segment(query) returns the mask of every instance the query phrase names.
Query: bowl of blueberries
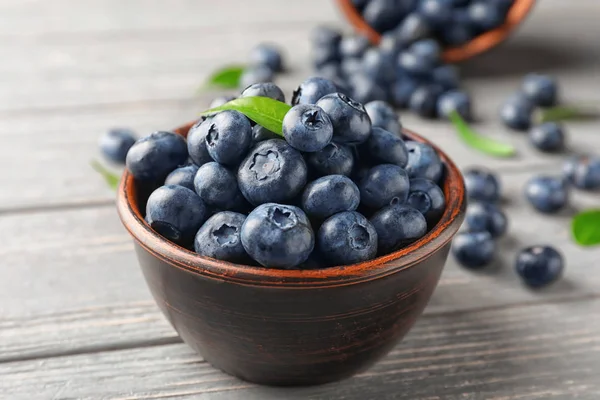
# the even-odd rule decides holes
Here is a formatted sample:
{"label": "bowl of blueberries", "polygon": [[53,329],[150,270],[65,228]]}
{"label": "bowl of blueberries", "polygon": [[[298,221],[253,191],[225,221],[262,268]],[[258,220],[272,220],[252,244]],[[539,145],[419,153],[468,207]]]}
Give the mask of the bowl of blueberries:
{"label": "bowl of blueberries", "polygon": [[[314,76],[301,83],[293,95],[279,135],[235,110],[224,110],[169,132],[157,132],[136,141],[126,154],[126,167],[118,192],[118,209],[122,222],[132,236],[140,266],[155,301],[183,340],[215,367],[247,381],[271,385],[297,385],[320,384],[346,378],[372,365],[402,339],[422,312],[436,286],[450,250],[451,242],[465,217],[466,199],[463,178],[456,166],[437,146],[403,127],[394,109],[382,100],[362,105],[341,91],[332,80]],[[241,97],[262,96],[285,103],[283,91],[273,83],[256,83],[243,90]]]}
{"label": "bowl of blueberries", "polygon": [[507,38],[525,18],[533,7],[535,0],[338,0],[339,7],[356,30],[374,44],[378,44],[383,40],[393,39],[405,43],[425,38],[433,38],[444,46],[443,60],[450,63],[463,61],[491,49]]}

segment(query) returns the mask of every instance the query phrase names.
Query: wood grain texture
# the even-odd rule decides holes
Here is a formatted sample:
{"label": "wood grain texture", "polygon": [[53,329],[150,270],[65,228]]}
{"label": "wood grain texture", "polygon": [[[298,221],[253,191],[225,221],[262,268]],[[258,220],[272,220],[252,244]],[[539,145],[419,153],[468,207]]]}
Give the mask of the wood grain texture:
{"label": "wood grain texture", "polygon": [[162,399],[260,400],[281,399],[408,399],[412,400],[441,399],[483,399],[506,400],[529,399],[575,399],[593,400],[600,396],[600,381],[596,378],[600,365],[600,319],[589,317],[600,312],[600,298],[575,302],[562,302],[470,312],[435,314],[422,318],[402,343],[377,365],[355,377],[337,384],[298,389],[283,389],[258,387],[223,374],[205,363],[186,346],[181,344],[138,349],[123,350],[0,364],[0,397],[14,399],[103,399],[107,400]]}

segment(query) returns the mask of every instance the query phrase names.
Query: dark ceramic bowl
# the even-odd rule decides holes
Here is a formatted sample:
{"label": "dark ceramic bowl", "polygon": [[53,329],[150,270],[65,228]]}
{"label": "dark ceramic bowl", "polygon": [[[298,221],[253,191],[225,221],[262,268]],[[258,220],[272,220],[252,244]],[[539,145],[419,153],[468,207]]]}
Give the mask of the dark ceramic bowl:
{"label": "dark ceramic bowl", "polygon": [[[444,50],[443,57],[446,62],[450,63],[454,63],[466,60],[486,51],[489,50],[502,42],[523,22],[533,7],[535,0],[515,0],[507,15],[505,22],[500,26],[494,29],[479,35],[469,42],[459,47],[448,48]],[[337,0],[338,5],[355,30],[365,36],[374,44],[378,44],[381,39],[381,35],[367,24],[353,4],[351,0]]]}
{"label": "dark ceramic bowl", "polygon": [[[118,211],[125,227],[133,237],[138,259],[148,285],[158,305],[183,340],[215,367],[247,381],[271,385],[300,385],[317,384],[340,380],[368,367],[392,349],[409,330],[423,310],[436,286],[448,255],[451,240],[464,219],[465,193],[462,176],[457,168],[446,155],[436,148],[447,166],[443,188],[447,201],[447,207],[438,224],[424,237],[410,246],[394,253],[360,264],[316,270],[281,270],[237,265],[201,256],[167,241],[152,230],[144,221],[141,208],[147,194],[139,193],[132,176],[125,171],[118,192]],[[405,130],[407,138],[424,142],[424,138]],[[192,124],[188,124],[175,131],[185,136]]]}

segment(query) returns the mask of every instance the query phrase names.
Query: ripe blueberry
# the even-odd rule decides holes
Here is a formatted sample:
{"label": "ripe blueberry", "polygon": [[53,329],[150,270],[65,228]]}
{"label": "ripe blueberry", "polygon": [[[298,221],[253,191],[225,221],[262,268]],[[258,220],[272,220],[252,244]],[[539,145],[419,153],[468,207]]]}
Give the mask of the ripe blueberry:
{"label": "ripe blueberry", "polygon": [[361,147],[364,156],[370,161],[380,164],[394,164],[403,168],[407,165],[408,159],[408,152],[404,141],[397,135],[381,128],[377,127],[373,127],[370,135],[368,139]]}
{"label": "ripe blueberry", "polygon": [[167,176],[165,180],[164,185],[177,185],[181,186],[186,187],[191,190],[195,190],[194,185],[194,179],[196,174],[198,170],[198,166],[192,164],[181,167],[174,170]]}
{"label": "ripe blueberry", "polygon": [[531,125],[532,114],[534,110],[534,106],[531,101],[521,94],[519,94],[510,97],[503,105],[500,111],[500,118],[505,125],[511,129],[523,131],[529,129]]}
{"label": "ripe blueberry", "polygon": [[251,144],[252,138],[252,128],[250,122],[244,115],[237,111],[231,110],[227,110],[218,113],[211,119],[207,134],[205,138],[207,150],[212,159],[222,164],[232,166],[237,166],[241,159],[246,153]]}
{"label": "ripe blueberry", "polygon": [[419,11],[422,16],[430,23],[434,26],[443,26],[451,20],[453,10],[452,5],[449,1],[445,0],[421,0],[419,4]]}
{"label": "ripe blueberry", "polygon": [[242,91],[241,97],[250,97],[254,96],[267,97],[281,102],[285,102],[285,96],[282,90],[275,84],[271,82],[267,82],[263,83],[256,83],[251,85]]}
{"label": "ripe blueberry", "polygon": [[328,79],[320,77],[311,77],[300,84],[298,88],[294,91],[291,102],[292,105],[301,104],[314,104],[321,98],[326,95],[337,92],[337,88],[334,82]]}
{"label": "ripe blueberry", "polygon": [[261,66],[267,66],[271,71],[276,72],[280,72],[284,69],[283,62],[283,58],[280,50],[276,46],[272,44],[262,43],[253,48],[250,54],[249,60],[252,65]]}
{"label": "ripe blueberry", "polygon": [[240,237],[241,229],[246,217],[245,215],[239,213],[228,211],[216,213],[204,223],[195,236],[194,246],[196,253],[204,256],[235,263],[243,263],[248,261],[248,256],[242,245]]}
{"label": "ripe blueberry", "polygon": [[404,108],[408,107],[410,99],[412,95],[417,89],[420,85],[419,81],[414,79],[407,76],[403,76],[398,79],[394,84],[391,89],[391,100],[396,106],[400,108]]}
{"label": "ripe blueberry", "polygon": [[379,83],[363,72],[357,72],[350,77],[349,82],[352,86],[351,93],[353,98],[360,103],[366,103],[378,100],[386,100],[388,96],[384,88]]}
{"label": "ripe blueberry", "polygon": [[245,69],[240,77],[239,86],[245,88],[251,85],[256,83],[271,82],[274,77],[274,71],[267,66],[263,65],[257,65]]}
{"label": "ripe blueberry", "polygon": [[490,233],[494,239],[502,236],[506,233],[508,221],[506,216],[499,207],[492,203],[485,203],[477,202],[469,205],[466,212],[465,222],[469,231],[476,232],[486,231]]}
{"label": "ripe blueberry", "polygon": [[435,118],[437,115],[437,106],[438,100],[443,91],[442,86],[435,84],[426,84],[417,88],[412,94],[409,101],[409,108],[418,115],[425,118]]}
{"label": "ripe blueberry", "polygon": [[131,147],[127,154],[126,161],[127,168],[138,181],[151,181],[156,182],[161,181],[173,170],[180,165],[186,163],[188,156],[187,146],[185,139],[181,136],[171,132],[155,132],[150,135],[140,139]]}
{"label": "ripe blueberry", "polygon": [[255,144],[262,141],[272,139],[278,139],[282,137],[260,125],[257,124],[252,127],[252,143]]}
{"label": "ripe blueberry", "polygon": [[354,166],[354,157],[352,152],[348,146],[337,144],[332,142],[320,151],[308,154],[306,157],[306,161],[311,174],[316,176],[333,175],[337,174],[341,175],[350,176]]}
{"label": "ripe blueberry", "polygon": [[480,232],[465,232],[457,234],[453,240],[452,249],[454,256],[459,263],[465,267],[472,269],[479,269],[489,264],[494,258],[496,250],[496,245],[490,233],[486,231]]}
{"label": "ripe blueberry", "polygon": [[501,192],[501,185],[497,176],[490,171],[478,168],[472,168],[466,170],[463,175],[464,177],[465,185],[469,199],[484,202],[496,202],[500,200]]}
{"label": "ripe blueberry", "polygon": [[372,259],[377,254],[377,246],[378,236],[376,231],[372,224],[360,213],[353,211],[346,211],[334,215],[327,219],[321,226],[317,234],[317,242],[319,251],[328,262],[332,265],[345,265],[352,264]]}
{"label": "ripe blueberry", "polygon": [[320,178],[306,185],[302,197],[302,208],[309,217],[322,220],[342,211],[352,211],[356,210],[360,202],[360,193],[358,188],[354,182],[349,178],[343,175],[329,175]]}
{"label": "ripe blueberry", "polygon": [[430,36],[432,29],[430,23],[423,16],[416,12],[411,13],[403,20],[395,31],[396,35],[402,43],[409,44],[418,40],[426,38]]}
{"label": "ripe blueberry", "polygon": [[399,116],[395,111],[390,104],[384,101],[372,101],[365,104],[364,107],[371,121],[372,127],[378,127],[400,136],[402,130],[402,126],[399,120]]}
{"label": "ripe blueberry", "polygon": [[292,107],[286,114],[283,120],[283,134],[286,140],[291,146],[300,151],[307,152],[315,152],[321,150],[330,143],[333,135],[333,125],[328,115],[319,106],[308,104],[299,104]]}
{"label": "ripe blueberry", "polygon": [[371,122],[367,113],[363,105],[353,100],[347,96],[341,93],[335,93],[324,96],[316,103],[330,118],[333,125],[333,138],[336,142],[348,144],[357,144],[362,143],[367,140],[371,131]]}
{"label": "ripe blueberry", "polygon": [[368,207],[375,209],[379,209],[393,201],[400,204],[406,201],[409,191],[409,179],[405,170],[397,165],[389,164],[381,164],[370,169],[366,175],[360,182],[359,186],[361,198],[361,203]]}
{"label": "ripe blueberry", "polygon": [[445,197],[441,188],[435,182],[422,178],[410,179],[410,191],[406,203],[421,212],[430,226],[435,225],[441,216],[445,208]]}
{"label": "ripe blueberry", "polygon": [[539,245],[523,249],[517,256],[515,266],[516,271],[526,285],[533,288],[539,288],[547,285],[557,280],[562,274],[564,267],[564,261],[562,256],[557,250],[550,246],[543,246]]}
{"label": "ripe blueberry", "polygon": [[471,101],[469,95],[463,91],[455,90],[450,90],[439,97],[437,104],[437,115],[448,119],[451,112],[456,111],[464,120],[471,120]]}
{"label": "ripe blueberry", "polygon": [[364,53],[370,46],[369,42],[367,38],[361,35],[349,35],[342,38],[339,46],[340,54],[342,59],[351,58],[361,58]]}
{"label": "ripe blueberry", "polygon": [[213,160],[208,152],[206,140],[206,137],[212,125],[212,117],[208,117],[200,120],[190,128],[187,137],[187,147],[189,154],[189,156],[196,165],[200,166]]}
{"label": "ripe blueberry", "polygon": [[529,74],[524,78],[522,86],[523,93],[535,104],[542,107],[547,107],[555,105],[557,103],[558,93],[558,89],[555,79],[549,76],[538,74]]}
{"label": "ripe blueberry", "polygon": [[565,141],[565,136],[563,126],[555,122],[548,122],[532,127],[529,132],[529,140],[531,144],[540,150],[546,152],[555,152],[564,149]]}
{"label": "ripe blueberry", "polygon": [[110,130],[100,138],[99,145],[104,156],[111,161],[120,164],[125,164],[127,153],[136,141],[135,134],[133,131],[123,128],[116,128]]}
{"label": "ripe blueberry", "polygon": [[577,188],[585,190],[593,190],[600,189],[600,157],[577,156],[571,158],[564,164],[563,171],[566,180]]}
{"label": "ripe blueberry", "polygon": [[406,145],[408,152],[408,162],[406,166],[406,172],[410,178],[424,178],[432,181],[438,183],[441,178],[443,170],[443,164],[436,151],[432,147],[427,144],[411,141],[407,141]]}
{"label": "ripe blueberry", "polygon": [[224,166],[216,162],[209,162],[200,167],[197,172],[194,179],[194,187],[196,192],[204,202],[206,204],[214,208],[226,210],[241,210],[245,208],[246,203],[239,189],[235,174]]}
{"label": "ripe blueberry", "polygon": [[565,207],[569,198],[568,188],[565,182],[561,179],[548,176],[538,176],[531,179],[526,183],[525,190],[526,197],[533,207],[542,212],[549,213],[553,213],[558,211]]}
{"label": "ripe blueberry", "polygon": [[402,7],[398,7],[398,0],[371,0],[366,5],[362,12],[363,17],[367,24],[377,31],[379,32],[383,32],[395,27],[400,19],[404,16],[405,11]]}
{"label": "ripe blueberry", "polygon": [[400,249],[424,236],[427,231],[427,223],[423,214],[416,209],[406,204],[396,204],[387,206],[381,209],[373,215],[370,219],[377,233],[378,241],[378,251],[381,256]]}

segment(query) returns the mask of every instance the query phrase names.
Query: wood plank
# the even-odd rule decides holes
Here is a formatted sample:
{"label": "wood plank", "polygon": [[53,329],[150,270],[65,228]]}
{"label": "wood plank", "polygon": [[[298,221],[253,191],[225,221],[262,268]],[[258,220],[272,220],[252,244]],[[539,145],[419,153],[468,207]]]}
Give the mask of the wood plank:
{"label": "wood plank", "polygon": [[[0,255],[3,261],[0,268],[0,359],[30,358],[106,348],[118,348],[172,340],[176,336],[154,306],[137,265],[130,240],[121,225],[112,206],[5,215],[0,218]],[[592,268],[600,255],[599,249],[582,249],[571,242],[567,213],[554,217],[536,215],[525,203],[521,195],[522,186],[532,171],[525,173],[506,172],[502,175],[507,201],[506,209],[511,223],[509,234],[500,244],[498,263],[485,272],[473,273],[464,270],[450,257],[440,283],[425,313],[437,313],[586,297],[600,293],[600,270]],[[517,249],[537,243],[551,243],[563,251],[567,262],[564,280],[543,291],[529,291],[520,284],[512,265]],[[572,207],[582,209],[598,204],[597,195],[577,192],[573,196]]]}
{"label": "wood plank", "polygon": [[130,400],[139,399],[209,399],[213,400],[325,399],[361,400],[366,399],[456,400],[461,399],[596,399],[600,394],[600,381],[596,378],[600,365],[600,319],[589,317],[600,312],[600,298],[575,302],[564,302],[427,316],[421,319],[398,347],[372,368],[340,383],[304,388],[266,388],[239,381],[212,368],[183,344],[178,344],[0,364],[0,396],[17,400],[34,398]]}

